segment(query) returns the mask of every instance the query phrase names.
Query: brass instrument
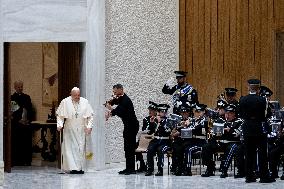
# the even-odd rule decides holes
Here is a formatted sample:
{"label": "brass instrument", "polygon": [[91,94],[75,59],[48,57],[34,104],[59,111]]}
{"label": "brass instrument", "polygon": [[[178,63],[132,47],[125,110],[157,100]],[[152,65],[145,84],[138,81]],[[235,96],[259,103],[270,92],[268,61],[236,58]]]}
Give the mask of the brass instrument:
{"label": "brass instrument", "polygon": [[217,102],[219,100],[223,100],[228,103],[228,102],[225,96],[225,92],[222,93],[217,96]]}
{"label": "brass instrument", "polygon": [[213,124],[213,119],[209,118],[208,119],[208,125],[207,136],[207,140],[208,140],[212,137],[213,131],[212,132]]}

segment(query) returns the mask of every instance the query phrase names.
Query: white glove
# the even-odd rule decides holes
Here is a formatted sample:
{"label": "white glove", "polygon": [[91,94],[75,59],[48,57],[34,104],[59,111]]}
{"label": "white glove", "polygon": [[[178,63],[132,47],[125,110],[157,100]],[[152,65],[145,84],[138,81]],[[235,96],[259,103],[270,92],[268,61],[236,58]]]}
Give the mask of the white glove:
{"label": "white glove", "polygon": [[167,80],[166,85],[166,86],[171,87],[171,88],[175,86],[176,83],[174,78],[172,76],[171,78]]}

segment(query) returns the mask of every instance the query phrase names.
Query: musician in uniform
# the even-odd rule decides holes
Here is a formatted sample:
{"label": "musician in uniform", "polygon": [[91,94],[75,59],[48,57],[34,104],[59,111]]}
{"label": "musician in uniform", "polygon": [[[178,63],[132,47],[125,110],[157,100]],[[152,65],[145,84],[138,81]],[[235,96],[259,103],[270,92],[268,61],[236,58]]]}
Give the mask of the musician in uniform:
{"label": "musician in uniform", "polygon": [[[218,150],[218,146],[219,147],[215,137],[211,136],[213,134],[209,133],[212,131],[208,131],[208,135],[209,135],[208,139],[208,143],[203,146],[202,152],[201,156],[202,155],[203,164],[207,166],[207,169],[205,173],[200,176],[204,177],[214,176],[215,167],[215,163],[212,158],[213,154]],[[225,108],[228,104],[224,97],[219,98],[219,96],[217,100],[217,105],[215,109],[217,111],[217,115],[215,112],[209,111],[211,109],[207,108],[207,115],[210,119],[211,126],[213,122],[214,123],[224,123],[225,121]]]}
{"label": "musician in uniform", "polygon": [[[156,118],[157,114],[157,104],[151,101],[149,101],[148,112],[148,116],[144,117],[143,120],[142,132],[146,133],[150,135],[154,134],[156,130],[158,121]],[[146,171],[147,168],[145,163],[143,159],[143,156],[141,152],[136,152],[136,161],[138,161],[140,162],[140,166],[137,172],[142,172]],[[137,142],[137,146],[138,148],[138,143],[140,142]]]}
{"label": "musician in uniform", "polygon": [[263,127],[265,120],[266,122],[266,117],[267,103],[265,98],[260,96],[259,95],[260,84],[260,80],[256,79],[251,79],[247,81],[248,83],[249,95],[245,96],[240,99],[240,116],[244,121],[242,129],[244,137],[245,155],[246,179],[247,184],[251,182],[256,182],[256,178],[254,172],[256,154],[258,150],[258,160],[260,183],[268,183],[273,182],[276,180],[270,177],[268,169],[267,154],[267,137]]}
{"label": "musician in uniform", "polygon": [[237,91],[239,91],[235,88],[225,88],[225,98],[228,104],[234,104],[236,107],[236,116],[239,117],[239,102],[237,98]]}
{"label": "musician in uniform", "polygon": [[[194,108],[194,116],[188,125],[192,131],[192,138],[185,139],[185,141],[183,145],[184,147],[184,163],[185,169],[183,173],[183,175],[188,176],[192,176],[191,167],[192,163],[192,159],[193,153],[197,151],[202,149],[203,146],[206,142],[206,138],[208,129],[208,119],[205,113],[206,109],[207,106],[203,104],[196,104]],[[183,138],[182,130],[181,128],[181,137]]]}
{"label": "musician in uniform", "polygon": [[173,105],[173,113],[175,114],[179,114],[179,111],[177,103],[179,101],[181,101],[185,103],[188,101],[191,105],[198,103],[198,98],[197,91],[191,85],[186,82],[186,76],[187,72],[181,71],[175,71],[177,83],[176,85],[173,85],[171,79],[167,81],[162,90],[163,93],[173,95],[172,97]]}
{"label": "musician in uniform", "polygon": [[217,101],[217,110],[218,114],[217,117],[214,117],[212,118],[213,120],[218,119],[223,119],[224,121],[225,117],[225,108],[228,104],[227,101],[220,99],[218,100]]}
{"label": "musician in uniform", "polygon": [[[282,119],[278,119],[274,116],[272,116],[269,120],[269,124],[271,128],[271,132],[268,134],[269,148],[269,168],[271,172],[271,177],[274,178],[278,178],[278,171],[277,167],[279,163],[281,155],[283,155],[284,153],[284,138],[283,134],[284,130],[283,125],[283,121]],[[282,175],[281,179],[284,179],[284,176]],[[279,127],[273,128],[274,125]],[[282,161],[282,165],[283,167],[283,163]]]}
{"label": "musician in uniform", "polygon": [[238,104],[237,96],[236,94],[238,90],[235,88],[225,88],[225,98],[228,104],[233,104],[237,106]]}
{"label": "musician in uniform", "polygon": [[191,109],[189,102],[188,102],[184,104],[179,101],[178,104],[182,104],[179,107],[181,117],[182,115],[181,121],[176,127],[172,129],[171,135],[172,143],[172,151],[173,149],[172,158],[172,165],[171,170],[173,173],[173,174],[178,176],[181,175],[183,168],[184,147],[183,145],[186,141],[186,139],[182,139],[180,136],[181,127],[182,128],[187,128],[189,123],[190,118],[191,119],[190,115]]}
{"label": "musician in uniform", "polygon": [[236,157],[236,162],[238,170],[238,178],[244,176],[244,155],[242,145],[240,140],[241,132],[241,126],[243,122],[241,119],[236,117],[236,106],[233,104],[228,104],[225,109],[226,112],[225,115],[224,133],[222,137],[222,141],[225,143],[224,148],[225,150],[220,167],[221,173],[220,178],[224,178],[228,176],[227,171],[232,161],[234,154]]}
{"label": "musician in uniform", "polygon": [[171,132],[171,128],[167,126],[167,113],[168,109],[170,106],[166,104],[159,104],[157,107],[158,114],[157,116],[158,124],[156,132],[154,134],[154,139],[150,141],[149,145],[147,149],[147,170],[145,176],[149,176],[153,174],[154,168],[154,157],[157,152],[158,160],[157,164],[158,166],[158,172],[154,175],[159,176],[163,176],[164,155],[164,153],[168,150],[170,145],[170,141],[169,137]]}

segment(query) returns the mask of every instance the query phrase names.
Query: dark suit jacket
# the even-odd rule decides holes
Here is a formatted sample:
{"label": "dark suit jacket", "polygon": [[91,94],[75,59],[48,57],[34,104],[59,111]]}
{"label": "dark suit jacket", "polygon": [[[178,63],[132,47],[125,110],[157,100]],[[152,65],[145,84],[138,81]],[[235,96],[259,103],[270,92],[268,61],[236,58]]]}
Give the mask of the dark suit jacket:
{"label": "dark suit jacket", "polygon": [[139,129],[139,123],[136,116],[133,104],[130,98],[125,94],[123,96],[119,97],[117,103],[117,107],[111,111],[112,115],[114,116],[116,115],[121,118],[124,125],[123,137],[126,137],[130,135],[136,135]]}
{"label": "dark suit jacket", "polygon": [[13,93],[15,94],[11,95],[11,101],[15,101],[20,107],[17,111],[13,112],[13,121],[18,122],[22,117],[23,108],[26,108],[27,112],[27,118],[30,122],[32,119],[33,115],[31,99],[29,95],[22,93],[23,94]]}
{"label": "dark suit jacket", "polygon": [[264,135],[263,128],[263,124],[265,121],[266,115],[267,103],[265,98],[255,94],[250,94],[246,96],[245,96],[240,99],[240,117],[244,119],[243,130],[244,137],[245,136],[257,136]]}

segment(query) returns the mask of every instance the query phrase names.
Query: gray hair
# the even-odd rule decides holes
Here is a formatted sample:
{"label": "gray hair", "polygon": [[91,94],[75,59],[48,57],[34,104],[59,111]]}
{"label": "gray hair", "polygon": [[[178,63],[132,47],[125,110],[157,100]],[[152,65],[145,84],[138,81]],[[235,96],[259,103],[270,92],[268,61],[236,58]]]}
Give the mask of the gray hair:
{"label": "gray hair", "polygon": [[78,92],[76,91],[80,92],[80,89],[77,87],[73,87],[71,91],[71,93],[74,92]]}

